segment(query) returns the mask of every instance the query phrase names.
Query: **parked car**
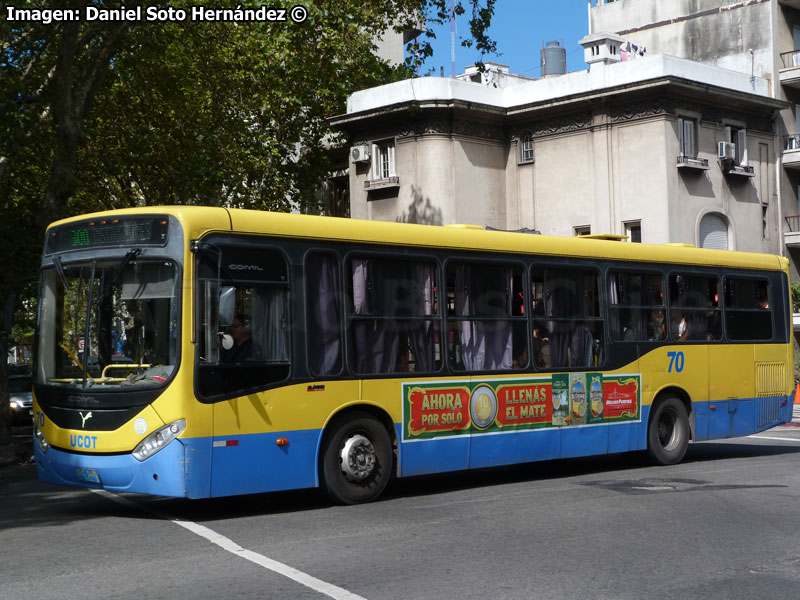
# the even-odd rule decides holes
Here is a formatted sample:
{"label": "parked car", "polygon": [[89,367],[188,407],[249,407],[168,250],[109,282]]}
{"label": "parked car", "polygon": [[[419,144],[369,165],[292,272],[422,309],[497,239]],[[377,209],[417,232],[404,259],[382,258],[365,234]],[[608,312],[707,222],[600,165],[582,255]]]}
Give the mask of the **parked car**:
{"label": "parked car", "polygon": [[28,422],[32,419],[32,377],[29,375],[9,375],[8,383],[10,398],[10,405],[13,423],[20,424]]}

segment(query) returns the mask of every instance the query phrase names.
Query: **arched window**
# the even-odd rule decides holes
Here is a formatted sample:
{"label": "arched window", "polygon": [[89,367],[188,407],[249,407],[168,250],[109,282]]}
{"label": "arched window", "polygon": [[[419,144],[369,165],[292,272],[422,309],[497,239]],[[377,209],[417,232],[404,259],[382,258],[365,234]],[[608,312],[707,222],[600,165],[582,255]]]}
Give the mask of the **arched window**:
{"label": "arched window", "polygon": [[699,227],[699,237],[700,247],[705,248],[728,250],[728,224],[726,219],[723,215],[716,213],[708,213],[701,219]]}
{"label": "arched window", "polygon": [[534,143],[532,135],[530,133],[526,133],[520,137],[520,162],[532,162],[534,159]]}

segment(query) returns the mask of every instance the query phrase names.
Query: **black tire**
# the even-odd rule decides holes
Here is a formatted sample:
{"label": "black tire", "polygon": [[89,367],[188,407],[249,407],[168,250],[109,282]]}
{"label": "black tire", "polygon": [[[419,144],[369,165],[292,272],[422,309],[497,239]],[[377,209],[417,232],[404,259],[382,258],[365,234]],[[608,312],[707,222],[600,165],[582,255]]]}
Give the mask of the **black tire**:
{"label": "black tire", "polygon": [[[321,455],[321,467],[322,485],[332,501],[341,504],[357,504],[373,501],[382,493],[391,476],[393,461],[392,445],[388,433],[382,424],[367,413],[359,412],[349,414],[333,422],[324,438]],[[349,464],[344,464],[345,456],[350,458]]]}
{"label": "black tire", "polygon": [[688,416],[685,406],[677,397],[667,396],[658,402],[651,413],[648,430],[648,454],[654,463],[660,465],[671,465],[679,463],[684,457],[688,447],[690,432]]}

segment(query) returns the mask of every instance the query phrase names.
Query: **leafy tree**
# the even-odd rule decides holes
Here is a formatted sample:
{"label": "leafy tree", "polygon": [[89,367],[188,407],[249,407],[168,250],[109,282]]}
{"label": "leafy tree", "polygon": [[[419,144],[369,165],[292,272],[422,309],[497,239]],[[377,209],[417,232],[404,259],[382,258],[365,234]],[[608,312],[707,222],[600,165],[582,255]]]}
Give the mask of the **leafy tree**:
{"label": "leafy tree", "polygon": [[[445,22],[453,9],[459,15],[471,10],[470,37],[462,42],[488,54],[496,49],[487,33],[496,0],[297,0],[309,14],[303,23],[183,22],[70,21],[47,23],[0,20],[0,249],[16,259],[0,275],[0,306],[9,304],[35,275],[44,229],[49,222],[73,214],[118,207],[172,203],[216,204],[285,211],[293,207],[314,208],[315,191],[331,170],[326,147],[336,142],[325,118],[343,111],[346,97],[354,91],[411,75],[418,62],[432,55],[428,37],[412,42],[409,48],[412,59],[404,66],[391,66],[375,56],[375,40],[393,28],[402,31],[413,24]],[[12,3],[19,9],[82,9],[82,5],[68,0],[25,0]],[[8,415],[5,361],[0,361],[0,437]],[[142,1],[93,0],[91,6],[100,8],[139,7]],[[6,352],[10,323],[0,323],[0,352]],[[188,10],[192,4],[187,0],[175,0],[171,6]],[[0,14],[7,15],[7,3],[0,0]]]}

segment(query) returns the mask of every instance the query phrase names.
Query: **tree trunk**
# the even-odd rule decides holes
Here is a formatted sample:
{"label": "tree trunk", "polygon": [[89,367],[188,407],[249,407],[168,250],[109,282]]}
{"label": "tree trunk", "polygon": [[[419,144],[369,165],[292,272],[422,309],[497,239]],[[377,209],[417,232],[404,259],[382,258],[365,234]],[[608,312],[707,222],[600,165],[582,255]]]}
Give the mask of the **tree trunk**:
{"label": "tree trunk", "polygon": [[[10,330],[10,319],[3,318],[0,323],[0,445],[8,444],[12,441],[11,432],[11,422],[10,399],[8,388],[8,367],[7,363],[8,351],[8,338]],[[3,306],[8,306],[9,301],[13,303],[13,295],[9,294],[2,294],[0,297],[4,299]]]}

